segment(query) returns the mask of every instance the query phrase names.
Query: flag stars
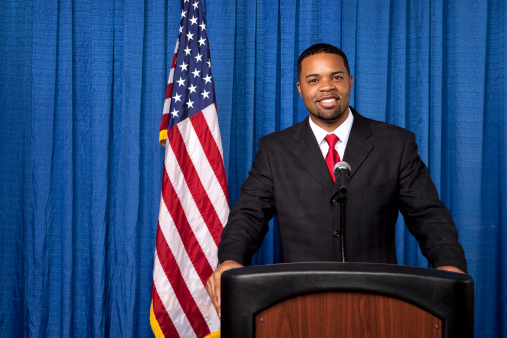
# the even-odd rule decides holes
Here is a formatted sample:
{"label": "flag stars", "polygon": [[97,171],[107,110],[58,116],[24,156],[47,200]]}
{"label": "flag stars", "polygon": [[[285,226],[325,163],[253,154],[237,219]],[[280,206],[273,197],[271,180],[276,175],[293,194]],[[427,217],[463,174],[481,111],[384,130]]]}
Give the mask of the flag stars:
{"label": "flag stars", "polygon": [[203,100],[205,98],[209,98],[209,93],[211,92],[207,92],[205,89],[201,94],[203,96]]}
{"label": "flag stars", "polygon": [[185,84],[185,80],[180,77],[180,79],[175,82],[177,82],[179,86],[184,86]]}
{"label": "flag stars", "polygon": [[209,74],[207,75],[205,75],[207,76],[203,78],[205,81],[205,83],[210,83],[212,78]]}
{"label": "flag stars", "polygon": [[194,110],[201,110],[202,106],[207,104],[214,99],[213,87],[207,87],[209,83],[212,86],[214,80],[211,74],[211,65],[209,52],[204,51],[208,48],[208,41],[206,35],[207,28],[202,18],[199,17],[198,11],[201,11],[199,0],[184,0],[185,8],[181,10],[181,23],[179,27],[179,36],[177,44],[178,56],[178,60],[175,64],[175,75],[171,81],[174,81],[172,96],[169,100],[172,106],[169,112],[169,117],[176,122],[185,117],[188,112],[191,116]]}
{"label": "flag stars", "polygon": [[180,102],[181,100],[181,95],[177,94],[173,97],[175,103],[176,102]]}
{"label": "flag stars", "polygon": [[200,78],[200,70],[195,69],[192,73],[194,76],[195,79],[198,75]]}
{"label": "flag stars", "polygon": [[[187,67],[188,67],[188,63],[187,65],[184,61],[180,66],[181,67],[181,71],[188,70]],[[181,77],[180,78],[181,80]]]}

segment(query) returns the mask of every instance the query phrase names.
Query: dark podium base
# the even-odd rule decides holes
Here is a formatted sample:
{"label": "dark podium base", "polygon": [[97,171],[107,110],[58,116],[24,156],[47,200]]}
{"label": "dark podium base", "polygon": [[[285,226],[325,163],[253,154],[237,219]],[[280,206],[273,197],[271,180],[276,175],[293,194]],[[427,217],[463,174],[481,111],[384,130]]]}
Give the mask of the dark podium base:
{"label": "dark podium base", "polygon": [[473,337],[474,285],[471,276],[442,271],[397,265],[377,264],[318,262],[259,266],[230,270],[222,275],[222,318],[221,337]]}

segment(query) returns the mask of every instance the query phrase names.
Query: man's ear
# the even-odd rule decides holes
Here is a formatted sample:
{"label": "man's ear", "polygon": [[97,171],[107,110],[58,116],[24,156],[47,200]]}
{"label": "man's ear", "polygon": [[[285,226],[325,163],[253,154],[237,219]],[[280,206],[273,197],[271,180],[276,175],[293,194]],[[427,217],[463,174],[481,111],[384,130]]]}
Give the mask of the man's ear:
{"label": "man's ear", "polygon": [[301,88],[300,87],[301,85],[299,81],[298,83],[297,81],[296,86],[299,92],[301,98],[302,97],[301,92]]}

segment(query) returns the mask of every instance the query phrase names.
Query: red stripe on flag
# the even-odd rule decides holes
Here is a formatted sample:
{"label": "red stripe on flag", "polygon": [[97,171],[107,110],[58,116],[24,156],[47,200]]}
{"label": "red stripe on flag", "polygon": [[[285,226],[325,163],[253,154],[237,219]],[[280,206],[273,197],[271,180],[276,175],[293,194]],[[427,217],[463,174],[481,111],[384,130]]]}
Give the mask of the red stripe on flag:
{"label": "red stripe on flag", "polygon": [[158,255],[164,257],[164,260],[159,260],[164,271],[171,285],[183,311],[184,312],[197,336],[204,336],[210,333],[208,326],[202,314],[190,292],[186,284],[183,276],[175,258],[166,241],[163,235],[159,232],[160,236],[157,234],[156,244]]}
{"label": "red stripe on flag", "polygon": [[201,112],[190,118],[192,124],[207,158],[219,182],[223,192],[226,197],[228,206],[229,205],[228,192],[226,176],[221,153],[210,130],[203,113]]}
{"label": "red stripe on flag", "polygon": [[[158,291],[157,293],[155,285],[153,282],[152,287],[153,309],[154,314],[159,326],[163,333],[165,337],[177,337],[179,334],[174,325],[165,308],[163,303],[159,296]],[[160,227],[159,230],[160,233]]]}
{"label": "red stripe on flag", "polygon": [[171,69],[176,67],[177,57],[177,53],[174,53],[171,66]]}
{"label": "red stripe on flag", "polygon": [[165,100],[166,99],[168,99],[172,97],[172,94],[173,82],[169,83],[168,84],[166,90]]}
{"label": "red stripe on flag", "polygon": [[164,114],[161,119],[160,130],[160,131],[167,130],[169,121],[169,114]]}
{"label": "red stripe on flag", "polygon": [[[174,224],[180,236],[181,240],[190,259],[204,286],[213,271],[203,251],[192,230],[184,212],[183,207],[173,186],[169,179],[166,170],[164,170],[163,177],[163,191],[162,193],[164,202],[174,222]],[[166,256],[159,255],[159,257],[164,257]]]}
{"label": "red stripe on flag", "polygon": [[184,146],[177,146],[185,144],[178,127],[171,129],[168,133],[168,140],[182,171],[184,178],[196,204],[217,246],[220,241],[220,234],[213,230],[217,224],[222,224],[209,198],[205,189],[202,184],[190,158]]}

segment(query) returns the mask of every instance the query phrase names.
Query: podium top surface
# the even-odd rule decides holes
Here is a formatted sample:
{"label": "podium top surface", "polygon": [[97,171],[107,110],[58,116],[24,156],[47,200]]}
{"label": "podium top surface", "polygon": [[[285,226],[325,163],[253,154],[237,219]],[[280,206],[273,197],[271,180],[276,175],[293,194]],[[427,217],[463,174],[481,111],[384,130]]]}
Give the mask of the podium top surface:
{"label": "podium top surface", "polygon": [[330,274],[337,276],[342,275],[349,275],[357,274],[364,275],[403,276],[411,275],[430,278],[459,280],[465,282],[473,282],[473,278],[468,275],[446,271],[433,269],[410,266],[393,264],[365,263],[320,262],[307,262],[303,263],[286,263],[266,265],[249,266],[238,269],[232,269],[224,272],[222,278],[257,278],[262,276],[275,278],[280,275],[308,275],[312,276]]}

